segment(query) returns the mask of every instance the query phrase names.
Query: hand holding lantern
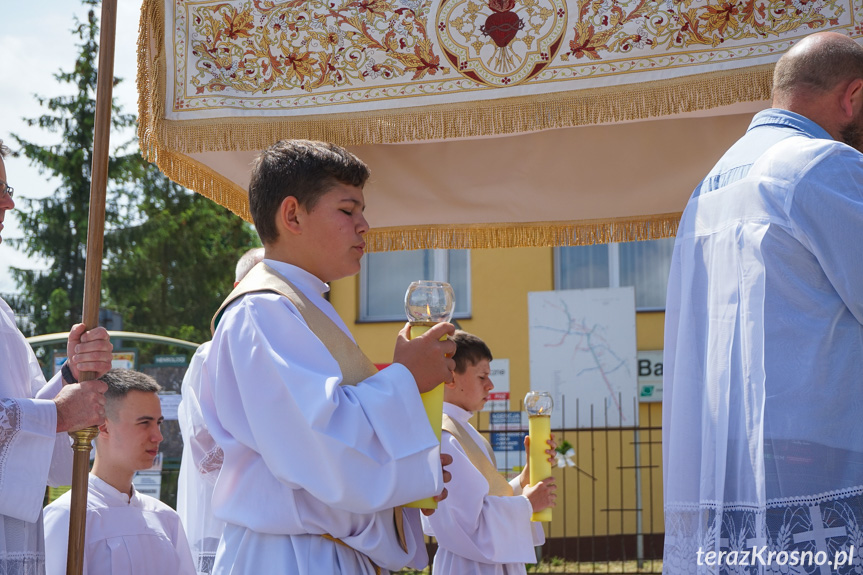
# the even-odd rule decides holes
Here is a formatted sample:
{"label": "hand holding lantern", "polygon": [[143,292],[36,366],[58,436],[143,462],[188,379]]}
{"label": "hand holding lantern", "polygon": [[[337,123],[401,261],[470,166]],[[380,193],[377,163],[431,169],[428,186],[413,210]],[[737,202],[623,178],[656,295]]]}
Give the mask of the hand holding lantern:
{"label": "hand holding lantern", "polygon": [[[524,406],[529,416],[529,432],[530,440],[529,455],[530,474],[529,484],[534,485],[551,475],[551,464],[548,460],[548,456],[545,452],[548,441],[551,437],[550,418],[554,402],[548,392],[531,391],[525,396]],[[551,507],[532,514],[532,521],[550,521],[552,513]]]}
{"label": "hand holding lantern", "polygon": [[[440,322],[447,322],[451,319],[454,309],[454,293],[451,285],[445,282],[427,281],[416,281],[410,284],[405,296],[405,309],[410,325],[410,338],[418,337]],[[433,430],[440,442],[443,411],[443,397],[444,385],[439,385],[432,390],[420,395]],[[427,509],[437,509],[437,502],[432,498],[426,498],[421,500],[407,504],[406,507],[417,507]]]}

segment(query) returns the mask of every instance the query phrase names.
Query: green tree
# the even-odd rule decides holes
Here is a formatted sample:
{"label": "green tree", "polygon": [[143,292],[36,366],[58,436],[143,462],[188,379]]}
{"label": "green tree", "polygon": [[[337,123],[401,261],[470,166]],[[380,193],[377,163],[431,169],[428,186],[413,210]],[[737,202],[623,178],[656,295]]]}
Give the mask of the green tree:
{"label": "green tree", "polygon": [[132,216],[143,223],[114,230],[106,236],[107,260],[103,280],[107,293],[106,304],[122,313],[125,329],[158,334],[199,342],[210,339],[209,323],[213,314],[232,289],[236,261],[247,248],[258,244],[257,236],[248,224],[219,205],[170,181],[154,168],[149,166],[138,182],[146,193],[140,197]]}
{"label": "green tree", "polygon": [[[109,162],[102,306],[121,312],[126,330],[161,334],[196,341],[209,339],[209,319],[232,287],[234,263],[245,250],[258,242],[252,227],[222,207],[169,181],[156,167],[144,162],[134,141],[115,148]],[[81,319],[93,140],[99,27],[92,8],[85,23],[77,20],[75,31],[82,40],[73,71],[56,74],[59,83],[75,85],[75,95],[38,99],[50,112],[28,122],[60,135],[59,143],[42,147],[13,135],[24,153],[41,172],[59,178],[60,184],[54,194],[39,200],[24,200],[19,213],[25,236],[12,244],[29,255],[43,258],[51,264],[46,271],[12,270],[24,301],[28,302],[29,321],[21,328],[30,333],[64,331]],[[125,115],[116,105],[111,119],[115,130],[133,126],[135,116]],[[99,0],[84,0],[85,5],[96,6]]]}
{"label": "green tree", "polygon": [[[50,267],[47,271],[12,269],[13,276],[29,306],[30,325],[26,329],[39,333],[65,331],[82,317],[83,293],[94,126],[98,23],[92,8],[85,23],[75,19],[75,32],[81,41],[73,70],[54,74],[60,85],[72,84],[75,88],[74,95],[49,98],[37,96],[39,103],[49,111],[40,117],[26,120],[28,124],[61,135],[57,144],[42,146],[25,140],[13,134],[23,153],[40,172],[58,179],[60,183],[53,195],[37,200],[23,198],[18,214],[26,236],[9,242],[31,257],[36,256],[46,259]],[[117,225],[121,208],[116,201],[122,196],[116,190],[129,179],[130,173],[141,162],[137,153],[123,151],[129,146],[120,146],[109,161],[109,197],[115,199],[106,206],[106,225]],[[115,109],[111,119],[116,130],[133,126],[134,117]],[[95,5],[97,0],[85,0],[85,4]],[[65,298],[58,293],[65,292]]]}

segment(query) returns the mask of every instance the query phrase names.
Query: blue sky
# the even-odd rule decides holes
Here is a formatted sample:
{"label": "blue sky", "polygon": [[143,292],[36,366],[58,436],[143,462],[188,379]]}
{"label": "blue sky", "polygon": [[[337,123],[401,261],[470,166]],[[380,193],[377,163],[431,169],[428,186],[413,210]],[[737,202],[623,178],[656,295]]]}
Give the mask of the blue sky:
{"label": "blue sky", "polygon": [[[71,87],[58,85],[53,76],[57,71],[70,69],[75,59],[77,37],[72,33],[74,14],[85,20],[87,9],[77,0],[39,0],[35,2],[5,1],[2,10],[4,24],[0,33],[0,138],[14,149],[11,133],[42,144],[57,142],[58,135],[27,127],[22,118],[39,116],[46,111],[38,105],[34,95],[52,97],[69,93]],[[114,75],[125,80],[114,89],[114,95],[126,112],[137,112],[137,97],[135,85],[137,32],[142,0],[118,0],[117,32]],[[8,181],[16,190],[16,197],[43,197],[54,192],[58,183],[39,173],[37,169],[29,166],[29,161],[22,157],[5,159]],[[47,267],[51,262],[33,261],[12,249],[5,240],[0,246],[0,293],[16,291],[8,270],[10,266],[36,269]],[[2,237],[6,239],[23,236],[16,214],[13,210],[6,215]]]}

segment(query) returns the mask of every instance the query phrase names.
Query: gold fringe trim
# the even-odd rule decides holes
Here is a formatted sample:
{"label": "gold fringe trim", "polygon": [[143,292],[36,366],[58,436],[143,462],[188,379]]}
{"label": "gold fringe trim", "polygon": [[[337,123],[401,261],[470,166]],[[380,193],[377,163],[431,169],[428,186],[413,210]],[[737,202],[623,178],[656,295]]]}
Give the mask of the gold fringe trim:
{"label": "gold fringe trim", "polygon": [[[143,0],[138,45],[139,138],[143,156],[155,164],[172,180],[219,203],[246,220],[251,222],[246,191],[183,153],[262,149],[284,137],[302,137],[352,145],[509,134],[537,130],[640,119],[764,99],[770,96],[772,65],[631,85],[479,102],[331,116],[309,116],[300,120],[270,119],[231,119],[172,122],[164,120],[166,75],[164,47],[164,0]],[[587,245],[674,237],[680,213],[581,221],[458,225],[405,226],[371,229],[366,236],[368,252],[421,249],[464,249]]]}
{"label": "gold fringe trim", "polygon": [[296,119],[274,118],[226,118],[176,121],[161,120],[156,126],[161,144],[171,149],[186,152],[248,150],[264,149],[276,141],[289,137],[328,141],[344,146],[465,138],[513,134],[541,130],[645,119],[730,105],[743,102],[769,99],[772,81],[772,64],[741,70],[716,72],[643,84],[609,87],[473,102],[333,115],[311,115]]}
{"label": "gold fringe trim", "polygon": [[159,119],[164,118],[165,71],[164,38],[164,4],[162,0],[145,0],[142,5],[137,52],[138,60],[138,73],[137,77],[139,120],[138,132],[139,142],[144,158],[158,166],[163,173],[173,181],[202,195],[225,207],[248,222],[253,222],[249,211],[247,191],[229,179],[211,170],[203,164],[160,144],[157,136]]}
{"label": "gold fringe trim", "polygon": [[669,213],[653,215],[561,222],[504,223],[489,224],[402,226],[371,229],[365,236],[367,252],[426,249],[475,249],[498,248],[576,246],[659,239],[676,236],[681,213]]}
{"label": "gold fringe trim", "polygon": [[165,120],[166,76],[164,45],[164,0],[145,0],[142,7],[138,50],[139,134],[149,160],[159,148],[186,153],[209,151],[258,150],[287,137],[330,141],[344,146],[500,135],[575,126],[645,119],[730,105],[740,102],[764,100],[770,98],[773,64],[734,69],[656,81],[482,101],[331,115],[308,115],[298,119],[276,118],[225,118],[173,121]]}

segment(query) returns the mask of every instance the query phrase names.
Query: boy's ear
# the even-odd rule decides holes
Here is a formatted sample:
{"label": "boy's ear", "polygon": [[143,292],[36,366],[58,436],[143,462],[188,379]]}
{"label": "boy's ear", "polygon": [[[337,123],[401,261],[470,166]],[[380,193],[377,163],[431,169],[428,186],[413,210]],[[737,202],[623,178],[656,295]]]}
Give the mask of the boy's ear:
{"label": "boy's ear", "polygon": [[280,204],[276,220],[277,228],[282,229],[294,234],[301,234],[301,224],[299,220],[299,216],[300,206],[296,197],[292,196],[287,196]]}
{"label": "boy's ear", "polygon": [[98,426],[99,431],[101,436],[103,434],[108,434],[107,427],[107,422],[104,423]]}

